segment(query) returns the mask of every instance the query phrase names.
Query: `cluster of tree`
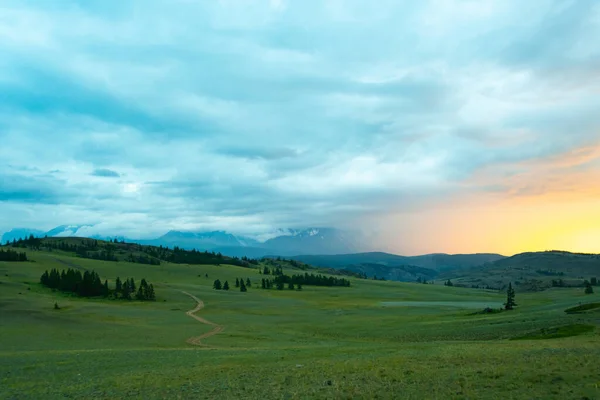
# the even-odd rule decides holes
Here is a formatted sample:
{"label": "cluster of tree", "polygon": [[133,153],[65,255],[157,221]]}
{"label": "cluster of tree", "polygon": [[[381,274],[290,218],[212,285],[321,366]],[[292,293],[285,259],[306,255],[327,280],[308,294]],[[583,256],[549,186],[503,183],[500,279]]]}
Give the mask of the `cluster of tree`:
{"label": "cluster of tree", "polygon": [[137,299],[142,301],[155,300],[155,294],[153,285],[142,279],[137,292],[134,278],[130,278],[123,282],[117,276],[115,291],[110,291],[106,279],[103,284],[98,274],[94,271],[86,271],[82,273],[78,270],[69,268],[60,272],[56,269],[44,272],[39,281],[45,286],[65,292],[73,293],[83,297],[96,297],[100,296],[107,297],[112,294],[116,298],[131,300],[133,295]]}
{"label": "cluster of tree", "polygon": [[450,287],[454,286],[454,285],[450,279],[448,279],[445,283],[444,281],[444,286],[450,286]]}
{"label": "cluster of tree", "polygon": [[7,242],[6,245],[12,245],[12,247],[21,248],[26,248],[28,247],[37,250],[39,250],[41,246],[41,238],[37,238],[32,235],[31,235],[27,238],[18,239],[13,239],[13,241],[11,242]]}
{"label": "cluster of tree", "polygon": [[[274,287],[278,290],[283,290],[286,285],[282,279],[277,279],[273,280],[269,279],[264,279],[264,277],[261,281],[261,289],[273,289]],[[291,280],[287,283],[287,287],[290,291],[295,289],[301,291],[302,289],[302,283],[298,282],[294,283],[295,282]]]}
{"label": "cluster of tree", "polygon": [[375,274],[372,279],[376,281],[378,280],[381,281],[386,281],[386,278],[384,277],[378,278]]}
{"label": "cluster of tree", "polygon": [[587,294],[593,294],[594,292],[593,287],[591,283],[591,282],[587,281],[584,281],[584,288],[585,286],[584,293]]}
{"label": "cluster of tree", "polygon": [[134,263],[152,265],[160,265],[160,260],[156,258],[149,256],[141,254],[139,255],[135,255],[132,253],[130,253],[127,258],[127,261]]}
{"label": "cluster of tree", "polygon": [[289,289],[300,285],[300,289],[303,285],[310,286],[322,286],[331,287],[335,286],[344,287],[348,287],[351,285],[349,281],[343,278],[329,277],[319,274],[310,274],[307,273],[303,274],[299,274],[290,276],[285,274],[277,275],[272,279],[263,279],[260,286],[264,289],[270,289],[274,287],[282,291],[287,285]]}
{"label": "cluster of tree", "polygon": [[78,247],[75,253],[78,257],[90,259],[108,261],[115,262],[119,261],[116,255],[110,249],[106,250],[94,251],[88,251],[81,247]]}
{"label": "cluster of tree", "polygon": [[547,276],[564,276],[564,272],[559,272],[552,270],[536,270],[536,273]]}
{"label": "cluster of tree", "polygon": [[103,284],[97,272],[91,271],[86,271],[82,274],[80,270],[70,269],[59,272],[57,269],[52,269],[50,272],[46,271],[41,275],[40,282],[45,286],[65,292],[71,292],[83,297],[91,297],[102,296],[107,297],[109,294],[108,284],[106,280]]}
{"label": "cluster of tree", "polygon": [[[235,286],[237,289],[238,287],[241,292],[246,292],[249,286],[250,288],[251,286],[251,282],[249,278],[246,279],[245,283],[243,279],[240,279],[236,278]],[[213,289],[218,290],[229,290],[230,287],[228,281],[226,281],[222,284],[220,280],[218,279],[214,281],[213,285]]]}
{"label": "cluster of tree", "polygon": [[115,282],[115,286],[114,297],[123,299],[131,301],[133,294],[137,300],[144,301],[152,301],[156,300],[154,288],[152,284],[148,284],[146,280],[142,279],[139,287],[136,292],[136,286],[134,278],[128,278],[123,282],[118,276]]}
{"label": "cluster of tree", "polygon": [[0,249],[0,261],[24,262],[28,260],[27,256],[25,252],[19,252],[9,249],[5,249],[7,250]]}
{"label": "cluster of tree", "polygon": [[276,276],[283,275],[283,270],[281,266],[278,265],[271,268],[269,268],[266,266],[265,265],[262,271],[262,273],[265,275],[272,275]]}
{"label": "cluster of tree", "polygon": [[567,286],[563,280],[563,279],[554,280],[554,278],[551,282],[551,286],[554,287],[565,287]]}
{"label": "cluster of tree", "polygon": [[428,284],[430,283],[433,284],[433,282],[429,282],[424,278],[418,277],[416,281],[417,283]]}

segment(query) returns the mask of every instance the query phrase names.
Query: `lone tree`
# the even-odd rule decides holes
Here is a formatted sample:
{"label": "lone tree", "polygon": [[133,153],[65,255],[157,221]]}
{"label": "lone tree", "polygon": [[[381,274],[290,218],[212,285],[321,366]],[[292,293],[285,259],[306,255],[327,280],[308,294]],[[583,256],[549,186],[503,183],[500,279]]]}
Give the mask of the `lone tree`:
{"label": "lone tree", "polygon": [[214,281],[213,288],[216,290],[220,290],[222,289],[222,285],[219,279],[218,279]]}
{"label": "lone tree", "polygon": [[507,299],[505,304],[504,302],[505,310],[513,310],[515,306],[518,306],[515,302],[515,292],[512,286],[512,282],[511,284],[510,282],[507,291]]}
{"label": "lone tree", "polygon": [[585,288],[584,293],[587,294],[592,294],[594,293],[593,288],[590,282],[586,281],[584,282]]}
{"label": "lone tree", "polygon": [[228,281],[225,281],[224,285],[223,283],[223,290],[229,290],[229,286]]}
{"label": "lone tree", "polygon": [[247,290],[247,289],[246,285],[245,285],[243,280],[240,280],[240,291],[242,292],[246,292]]}

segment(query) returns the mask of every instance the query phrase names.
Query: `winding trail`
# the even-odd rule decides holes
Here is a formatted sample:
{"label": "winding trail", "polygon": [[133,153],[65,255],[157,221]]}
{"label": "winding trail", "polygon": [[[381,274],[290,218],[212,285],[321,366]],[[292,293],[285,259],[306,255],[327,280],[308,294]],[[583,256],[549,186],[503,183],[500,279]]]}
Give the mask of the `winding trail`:
{"label": "winding trail", "polygon": [[217,334],[223,331],[224,327],[196,315],[194,314],[204,308],[204,303],[199,299],[195,296],[185,291],[180,291],[193,299],[198,303],[195,308],[186,312],[186,316],[187,315],[204,324],[209,325],[215,327],[212,330],[197,337],[192,337],[186,340],[187,343],[197,346],[202,346],[206,347],[210,346],[203,343],[202,344],[202,340],[208,338]]}

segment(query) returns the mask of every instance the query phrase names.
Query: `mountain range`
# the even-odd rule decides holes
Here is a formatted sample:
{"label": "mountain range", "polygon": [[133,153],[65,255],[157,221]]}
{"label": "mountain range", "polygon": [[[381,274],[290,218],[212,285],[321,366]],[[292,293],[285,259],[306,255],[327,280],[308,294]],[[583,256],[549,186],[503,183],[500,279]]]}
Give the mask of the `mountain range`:
{"label": "mountain range", "polygon": [[117,239],[140,244],[172,247],[177,246],[189,250],[193,249],[214,251],[230,256],[260,258],[268,255],[285,256],[291,256],[307,254],[342,254],[360,251],[360,239],[357,235],[330,228],[287,229],[278,231],[274,237],[264,241],[260,241],[250,237],[237,235],[223,231],[195,232],[179,231],[170,231],[159,237],[152,239],[135,239],[118,236],[104,236],[96,234],[89,234],[91,225],[62,225],[47,231],[32,229],[16,228],[3,234],[1,239],[2,243],[31,236],[40,237],[59,237],[76,236],[107,240]]}

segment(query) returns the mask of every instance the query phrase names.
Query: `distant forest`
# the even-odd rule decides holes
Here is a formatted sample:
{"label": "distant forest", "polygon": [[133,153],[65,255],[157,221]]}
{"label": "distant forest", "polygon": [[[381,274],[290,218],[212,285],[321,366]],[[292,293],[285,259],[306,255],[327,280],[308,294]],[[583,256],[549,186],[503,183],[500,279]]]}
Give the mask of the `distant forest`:
{"label": "distant forest", "polygon": [[247,267],[257,266],[260,261],[244,257],[240,258],[224,256],[220,253],[194,250],[185,250],[177,246],[173,248],[142,245],[131,243],[120,242],[116,240],[107,242],[83,238],[37,238],[32,235],[26,239],[14,240],[8,244],[15,248],[30,248],[36,250],[55,250],[72,253],[79,257],[84,258],[116,262],[122,261],[153,265],[160,265],[161,261],[178,264],[215,265],[226,264]]}
{"label": "distant forest", "polygon": [[9,249],[6,250],[0,249],[0,261],[21,262],[29,261],[25,252],[19,252]]}

